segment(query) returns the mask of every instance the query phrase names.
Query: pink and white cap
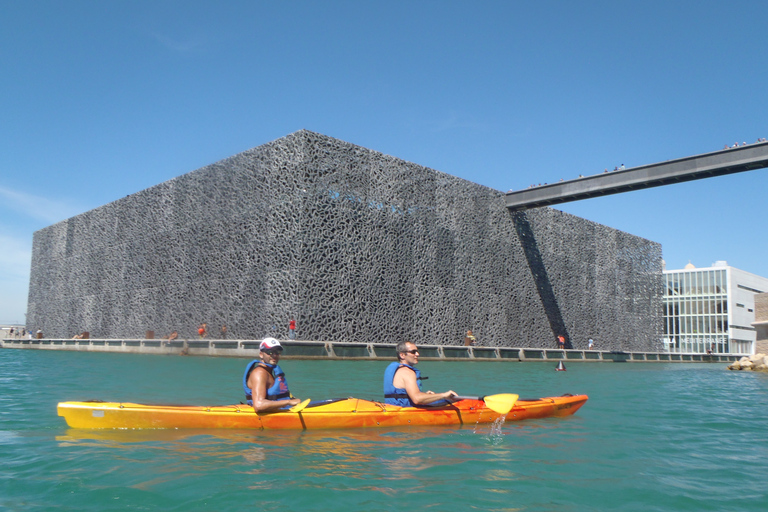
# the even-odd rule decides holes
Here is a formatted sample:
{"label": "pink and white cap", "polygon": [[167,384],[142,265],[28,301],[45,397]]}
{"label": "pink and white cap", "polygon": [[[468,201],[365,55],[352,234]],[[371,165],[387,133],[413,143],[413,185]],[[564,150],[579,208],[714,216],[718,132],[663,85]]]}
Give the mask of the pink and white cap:
{"label": "pink and white cap", "polygon": [[270,337],[265,337],[262,341],[260,345],[260,351],[278,350],[282,351],[283,348],[278,340],[274,338]]}

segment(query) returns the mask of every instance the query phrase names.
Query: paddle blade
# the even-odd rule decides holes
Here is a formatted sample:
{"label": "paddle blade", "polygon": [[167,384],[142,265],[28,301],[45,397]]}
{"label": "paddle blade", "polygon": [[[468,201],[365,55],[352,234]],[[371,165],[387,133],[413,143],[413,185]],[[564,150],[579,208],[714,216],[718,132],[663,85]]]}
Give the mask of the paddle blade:
{"label": "paddle blade", "polygon": [[292,406],[289,410],[289,412],[295,412],[297,413],[301,411],[305,408],[306,408],[309,403],[311,399],[306,399],[294,406]]}
{"label": "paddle blade", "polygon": [[485,396],[483,399],[488,408],[500,414],[505,415],[510,411],[520,396],[517,394],[512,394],[506,393],[504,394],[498,394]]}

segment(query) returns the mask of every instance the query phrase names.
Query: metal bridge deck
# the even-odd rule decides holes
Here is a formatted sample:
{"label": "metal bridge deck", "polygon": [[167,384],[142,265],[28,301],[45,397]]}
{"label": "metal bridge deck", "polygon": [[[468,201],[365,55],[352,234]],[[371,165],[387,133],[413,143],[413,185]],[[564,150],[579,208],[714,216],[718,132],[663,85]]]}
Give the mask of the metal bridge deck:
{"label": "metal bridge deck", "polygon": [[768,142],[759,142],[751,144],[683,158],[559,182],[506,193],[506,207],[513,211],[547,206],[596,197],[694,180],[748,171],[768,167]]}

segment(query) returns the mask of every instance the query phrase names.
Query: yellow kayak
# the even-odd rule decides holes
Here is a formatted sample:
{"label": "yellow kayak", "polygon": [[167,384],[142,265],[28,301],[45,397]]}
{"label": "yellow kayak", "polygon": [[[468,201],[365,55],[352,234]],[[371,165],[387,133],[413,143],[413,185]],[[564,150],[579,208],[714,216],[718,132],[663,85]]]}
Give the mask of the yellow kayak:
{"label": "yellow kayak", "polygon": [[[492,395],[484,398],[463,398],[451,404],[437,407],[401,407],[363,399],[349,398],[311,402],[294,411],[288,410],[257,414],[250,405],[203,406],[157,405],[93,401],[81,402],[62,402],[57,405],[58,415],[64,417],[69,427],[88,429],[246,429],[316,429],[405,426],[410,425],[452,425],[490,423],[503,416],[509,421],[572,415],[588,400],[586,394],[519,400],[516,395]],[[507,413],[499,412],[499,399],[493,402],[493,397],[511,397]]]}

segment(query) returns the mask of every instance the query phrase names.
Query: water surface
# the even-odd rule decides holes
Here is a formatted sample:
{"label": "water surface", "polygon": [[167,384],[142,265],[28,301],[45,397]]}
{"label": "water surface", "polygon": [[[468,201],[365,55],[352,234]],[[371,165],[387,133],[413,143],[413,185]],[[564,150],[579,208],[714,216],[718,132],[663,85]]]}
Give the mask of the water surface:
{"label": "water surface", "polygon": [[[428,388],[439,391],[450,388],[464,395],[518,392],[522,398],[585,392],[591,398],[574,417],[458,427],[335,430],[296,432],[231,431],[221,430],[94,431],[69,429],[55,411],[58,401],[96,399],[153,403],[224,404],[242,401],[240,380],[246,359],[88,353],[0,349],[0,510],[200,510],[334,511],[341,510],[383,511],[409,508],[440,511],[579,511],[590,510],[643,511],[716,510],[765,511],[768,500],[768,449],[764,440],[768,425],[768,375],[727,371],[724,364],[641,363],[568,363],[568,372],[555,372],[553,363],[479,362],[421,362]],[[380,399],[385,362],[363,361],[282,361],[295,396],[316,399],[347,396]]]}

